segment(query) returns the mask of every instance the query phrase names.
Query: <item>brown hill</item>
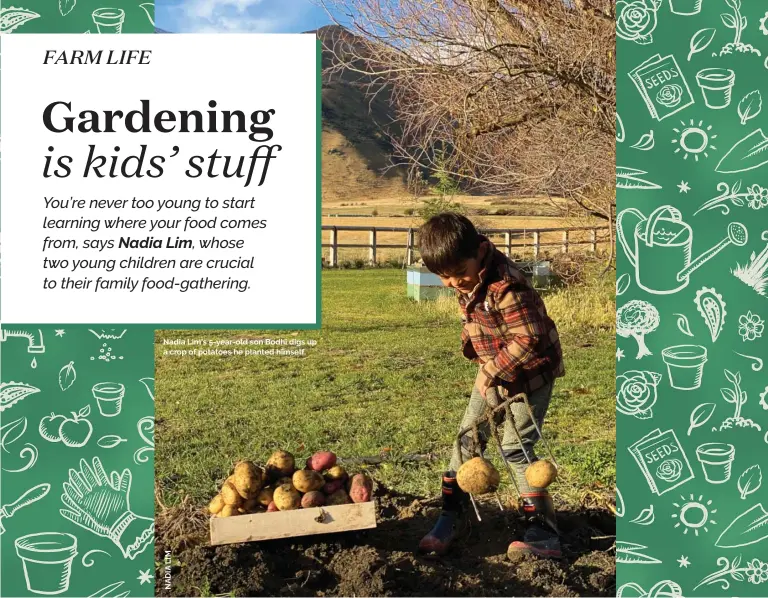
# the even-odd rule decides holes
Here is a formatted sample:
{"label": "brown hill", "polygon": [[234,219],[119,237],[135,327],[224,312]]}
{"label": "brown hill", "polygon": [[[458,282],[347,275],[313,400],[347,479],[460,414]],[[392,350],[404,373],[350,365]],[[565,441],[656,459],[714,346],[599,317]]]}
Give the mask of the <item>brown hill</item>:
{"label": "brown hill", "polygon": [[[389,169],[392,149],[383,130],[394,127],[390,97],[382,92],[371,98],[367,91],[368,80],[358,73],[347,70],[340,73],[324,74],[322,85],[322,181],[323,205],[329,205],[385,197],[401,197],[408,194],[404,169],[398,168]],[[331,66],[333,58],[332,49],[355,43],[355,36],[344,28],[331,24],[314,31],[323,44],[323,69]]]}

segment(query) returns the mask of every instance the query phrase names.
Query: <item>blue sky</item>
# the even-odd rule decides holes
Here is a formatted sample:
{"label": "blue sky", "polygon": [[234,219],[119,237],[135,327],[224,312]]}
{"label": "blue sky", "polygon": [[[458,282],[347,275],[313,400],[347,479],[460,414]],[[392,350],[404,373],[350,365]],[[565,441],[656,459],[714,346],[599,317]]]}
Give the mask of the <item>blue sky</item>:
{"label": "blue sky", "polygon": [[265,33],[293,33],[316,29],[331,22],[325,10],[312,0],[161,0],[155,2],[155,23],[158,28],[171,32],[184,33],[231,33],[242,32]]}

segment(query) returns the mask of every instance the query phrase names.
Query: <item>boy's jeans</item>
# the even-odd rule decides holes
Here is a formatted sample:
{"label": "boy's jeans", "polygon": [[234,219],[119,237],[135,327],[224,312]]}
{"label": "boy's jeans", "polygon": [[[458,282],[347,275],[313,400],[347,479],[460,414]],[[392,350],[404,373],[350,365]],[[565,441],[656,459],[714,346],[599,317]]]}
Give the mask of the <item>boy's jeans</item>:
{"label": "boy's jeans", "polygon": [[[502,439],[502,447],[506,458],[516,475],[516,480],[521,493],[534,492],[544,489],[531,487],[524,476],[528,463],[517,436],[512,428],[511,422],[505,419]],[[525,403],[521,401],[510,405],[521,438],[531,462],[537,460],[533,448],[539,437]],[[528,399],[539,427],[542,428],[543,421],[549,405],[554,384],[550,383],[534,392]],[[459,429],[463,429],[470,426],[485,412],[486,402],[476,387],[473,390]],[[496,443],[491,435],[488,423],[484,422],[478,429],[481,446],[487,445],[486,452],[490,451],[497,452]],[[462,437],[462,452],[465,461],[475,456],[469,453],[468,448],[471,442],[472,432]],[[459,452],[455,446],[449,467],[456,472],[461,465]],[[488,391],[495,392],[495,388]]]}

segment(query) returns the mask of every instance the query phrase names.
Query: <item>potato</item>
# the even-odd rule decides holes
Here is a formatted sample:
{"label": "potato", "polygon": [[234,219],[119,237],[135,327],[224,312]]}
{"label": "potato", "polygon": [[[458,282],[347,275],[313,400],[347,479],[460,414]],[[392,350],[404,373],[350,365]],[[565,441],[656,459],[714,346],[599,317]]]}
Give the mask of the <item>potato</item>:
{"label": "potato", "polygon": [[233,505],[225,505],[221,512],[219,514],[220,517],[228,517],[238,515],[238,508]]}
{"label": "potato", "polygon": [[259,493],[256,499],[258,503],[262,506],[266,507],[273,501],[274,489],[272,488],[263,488]]}
{"label": "potato", "polygon": [[267,507],[267,512],[275,512],[279,510],[276,505],[274,501],[271,501]]}
{"label": "potato", "polygon": [[295,469],[295,460],[293,455],[285,451],[280,450],[272,454],[267,462],[266,468],[271,478],[278,478],[284,476],[288,476],[292,475]]}
{"label": "potato", "polygon": [[356,503],[367,502],[371,500],[372,490],[373,485],[371,480],[366,474],[357,474],[352,477],[349,495],[352,501]]}
{"label": "potato", "polygon": [[262,470],[253,463],[249,461],[244,461],[237,464],[233,475],[234,481],[234,485],[240,495],[244,499],[254,498],[260,490],[262,486]]}
{"label": "potato", "polygon": [[243,507],[247,512],[254,512],[258,510],[260,504],[256,498],[246,500]]}
{"label": "potato", "polygon": [[224,500],[221,494],[217,494],[211,501],[209,504],[208,509],[211,514],[217,514],[222,510],[225,505]]}
{"label": "potato", "polygon": [[230,505],[239,506],[242,502],[242,498],[237,491],[236,487],[230,482],[225,482],[221,490],[221,495],[226,505]]}
{"label": "potato", "polygon": [[321,492],[316,490],[309,492],[302,497],[301,504],[302,508],[308,508],[319,507],[324,505],[326,501],[326,496]]}
{"label": "potato", "polygon": [[325,483],[322,490],[325,494],[330,495],[339,490],[344,488],[344,480],[336,480]]}
{"label": "potato", "polygon": [[349,496],[345,490],[339,489],[332,494],[327,497],[326,501],[326,505],[330,506],[337,505],[349,504],[351,502]]}
{"label": "potato", "polygon": [[292,510],[300,508],[301,504],[301,495],[292,485],[284,484],[275,489],[273,501],[280,511]]}
{"label": "potato", "polygon": [[525,475],[526,479],[531,486],[535,488],[545,488],[555,481],[557,474],[557,469],[549,460],[538,460],[526,468]]}
{"label": "potato", "polygon": [[336,465],[328,469],[324,475],[325,479],[329,481],[346,480],[348,475],[346,471],[341,465]]}
{"label": "potato", "polygon": [[285,476],[287,477],[283,477],[279,478],[275,484],[275,488],[281,485],[287,484],[292,485],[293,485],[292,476]]}
{"label": "potato", "polygon": [[457,482],[460,488],[465,492],[473,494],[482,494],[494,491],[498,488],[500,477],[499,473],[493,465],[488,461],[480,457],[476,457],[466,462],[462,465],[457,473]]}
{"label": "potato", "polygon": [[327,451],[321,451],[316,453],[307,459],[306,464],[307,469],[310,469],[319,472],[332,468],[336,463],[336,456],[333,452]]}
{"label": "potato", "polygon": [[310,470],[299,470],[294,473],[292,479],[292,484],[294,488],[303,493],[319,490],[322,488],[325,482],[322,476],[319,472]]}

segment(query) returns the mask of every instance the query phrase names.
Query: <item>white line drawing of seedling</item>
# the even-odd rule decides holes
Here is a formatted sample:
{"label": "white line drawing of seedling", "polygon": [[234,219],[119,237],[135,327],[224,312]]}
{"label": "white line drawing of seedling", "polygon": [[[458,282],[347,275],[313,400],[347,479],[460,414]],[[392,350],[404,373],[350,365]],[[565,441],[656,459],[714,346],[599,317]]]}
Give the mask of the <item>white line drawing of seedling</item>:
{"label": "white line drawing of seedling", "polygon": [[760,57],[762,53],[750,44],[745,44],[741,42],[741,35],[747,26],[748,22],[747,18],[741,14],[741,0],[725,0],[725,2],[731,9],[734,13],[722,13],[720,16],[723,23],[727,28],[734,30],[734,37],[733,41],[725,44],[720,51],[719,56],[728,55],[734,52],[755,54]]}
{"label": "white line drawing of seedling", "polygon": [[727,379],[733,386],[733,388],[720,388],[721,394],[725,401],[734,405],[734,415],[723,420],[719,428],[720,431],[736,427],[741,428],[753,428],[761,432],[761,426],[750,419],[743,418],[741,415],[741,409],[748,399],[746,391],[741,389],[741,377],[740,372],[733,373],[725,368],[724,373]]}

